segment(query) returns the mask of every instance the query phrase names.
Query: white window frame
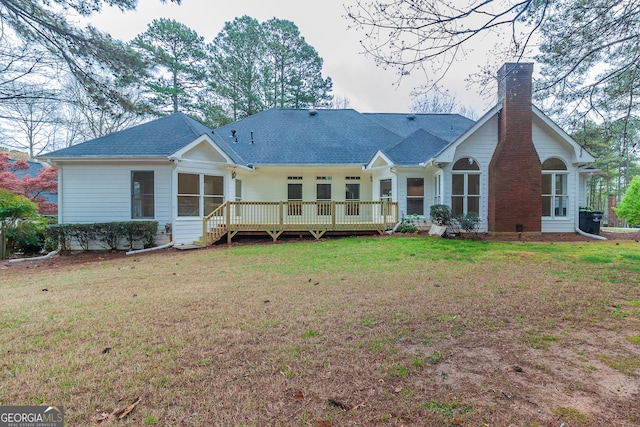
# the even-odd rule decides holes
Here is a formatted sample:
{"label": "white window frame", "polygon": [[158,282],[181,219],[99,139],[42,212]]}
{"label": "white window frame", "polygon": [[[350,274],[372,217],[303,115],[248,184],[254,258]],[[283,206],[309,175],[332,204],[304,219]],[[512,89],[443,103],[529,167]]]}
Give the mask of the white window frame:
{"label": "white window frame", "polygon": [[[407,211],[407,215],[413,215],[414,213],[409,211],[409,202],[411,201],[415,202],[420,201],[422,206],[422,213],[416,213],[420,216],[425,216],[425,181],[424,177],[407,177],[406,182],[407,188],[406,205]],[[409,180],[422,180],[422,194],[416,195],[409,195]]]}
{"label": "white window frame", "polygon": [[442,172],[439,172],[435,174],[434,179],[435,183],[434,184],[434,193],[433,204],[437,205],[438,204],[442,204]]}
{"label": "white window frame", "polygon": [[[204,212],[205,203],[205,199],[221,198],[221,204],[225,203],[225,195],[213,194],[204,194],[205,188],[205,176],[210,177],[222,178],[222,188],[223,194],[225,185],[224,176],[197,173],[183,172],[178,172],[177,177],[177,182],[179,182],[180,175],[198,175],[198,193],[179,193],[178,191],[176,205],[178,218],[198,218],[203,217],[202,213]],[[197,215],[180,215],[180,197],[187,197],[198,198],[198,211]]]}
{"label": "white window frame", "polygon": [[[564,220],[569,219],[569,197],[568,193],[569,177],[568,169],[564,160],[556,157],[551,157],[542,163],[543,168],[542,173],[543,177],[549,177],[551,181],[550,184],[550,193],[542,193],[543,200],[549,198],[549,205],[550,215],[542,214],[543,219],[557,219]],[[557,182],[558,177],[562,179],[564,193],[558,195]],[[564,209],[564,216],[560,213],[556,214],[556,210]],[[546,163],[548,167],[553,167],[553,169],[544,169]]]}
{"label": "white window frame", "polygon": [[[151,219],[155,218],[155,171],[151,170],[131,170],[131,219],[134,220]],[[136,193],[135,183],[143,181],[140,179],[136,179],[136,174],[150,174],[151,178],[151,191],[143,192],[141,187],[139,193]],[[150,197],[151,201],[150,205],[152,211],[151,215],[143,215],[145,203]]]}
{"label": "white window frame", "polygon": [[[482,195],[482,174],[478,163],[474,159],[467,157],[457,160],[452,167],[451,178],[451,210],[453,215],[454,209],[454,198],[462,198],[463,204],[463,211],[459,214],[456,213],[455,216],[461,215],[465,215],[469,213],[469,199],[472,197],[477,198],[478,212],[472,212],[479,216],[480,216]],[[459,170],[454,169],[456,163],[466,159],[472,164],[474,163],[478,164],[478,169],[476,170],[459,169]],[[463,176],[463,194],[454,194],[454,190],[453,179],[455,175],[459,176]],[[469,176],[478,176],[478,194],[469,194]]]}
{"label": "white window frame", "polygon": [[[548,219],[569,219],[569,198],[568,191],[569,175],[568,171],[543,171],[543,176],[550,176],[551,182],[551,193],[547,194],[543,192],[542,197],[544,198],[550,198],[550,215],[545,215],[543,212],[543,218]],[[563,177],[564,194],[557,194],[557,177]],[[564,209],[564,215],[556,214],[556,209]],[[563,198],[563,203],[558,200]]]}

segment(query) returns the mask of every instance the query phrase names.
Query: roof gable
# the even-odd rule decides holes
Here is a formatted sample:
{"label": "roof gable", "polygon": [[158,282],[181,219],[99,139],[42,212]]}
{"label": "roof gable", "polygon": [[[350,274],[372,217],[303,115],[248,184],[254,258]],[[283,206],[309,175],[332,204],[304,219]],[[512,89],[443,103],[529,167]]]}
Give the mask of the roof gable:
{"label": "roof gable", "polygon": [[223,151],[212,139],[209,135],[205,134],[171,155],[169,157],[173,159],[186,160],[198,162],[234,163],[234,160]]}

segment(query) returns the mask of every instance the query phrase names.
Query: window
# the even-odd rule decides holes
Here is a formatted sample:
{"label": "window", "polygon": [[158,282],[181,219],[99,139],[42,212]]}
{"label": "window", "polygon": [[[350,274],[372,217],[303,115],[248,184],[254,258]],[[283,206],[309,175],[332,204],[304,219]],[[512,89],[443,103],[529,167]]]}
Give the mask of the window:
{"label": "window", "polygon": [[360,186],[360,184],[356,183],[347,183],[346,186],[345,200],[347,201],[346,208],[346,215],[359,215]]}
{"label": "window", "polygon": [[[392,179],[385,179],[380,181],[380,201],[385,202],[392,202]],[[384,208],[385,207],[381,206],[381,215],[390,215],[391,211],[391,207],[387,204],[387,212],[384,212]]]}
{"label": "window", "polygon": [[568,177],[567,169],[565,163],[561,160],[556,158],[552,158],[545,161],[542,166],[542,216],[554,218],[558,217],[562,218],[567,217],[568,197],[568,191],[567,187]]}
{"label": "window", "polygon": [[[242,201],[242,182],[240,179],[236,179],[235,182],[235,201],[238,202]],[[235,208],[235,213],[237,217],[241,217],[242,215],[242,209],[243,209],[242,205],[236,205]]]}
{"label": "window", "polygon": [[235,186],[235,200],[238,201],[242,201],[242,181],[238,179],[236,179]]}
{"label": "window", "polygon": [[480,211],[480,177],[479,166],[476,161],[470,158],[462,158],[455,162],[452,169],[452,187],[451,206],[452,216],[459,216],[465,214],[474,214],[479,215]]}
{"label": "window", "polygon": [[200,176],[197,174],[188,174],[180,173],[178,176],[178,216],[199,216],[200,183]]}
{"label": "window", "polygon": [[435,175],[434,190],[434,196],[433,203],[436,204],[441,204],[442,202],[441,196],[442,186],[442,175],[443,174],[439,173]]}
{"label": "window", "polygon": [[331,215],[331,184],[317,184],[317,198],[316,196],[318,202],[317,207],[317,215]]}
{"label": "window", "polygon": [[154,192],[154,171],[132,171],[131,190],[131,219],[137,219],[154,218],[154,209],[155,205]]}
{"label": "window", "polygon": [[424,178],[407,178],[407,215],[417,214],[418,215],[424,215]]}
{"label": "window", "polygon": [[207,216],[222,204],[224,200],[224,178],[221,176],[212,176],[204,175],[204,192],[203,196],[204,200],[204,216]]}
{"label": "window", "polygon": [[208,215],[212,212],[224,202],[224,178],[220,176],[178,173],[178,216],[201,216],[202,209],[204,212],[204,216]]}
{"label": "window", "polygon": [[380,181],[380,200],[382,201],[386,201],[390,202],[392,199],[392,183],[391,179],[385,179]]}
{"label": "window", "polygon": [[302,184],[296,183],[288,183],[288,200],[287,209],[288,215],[302,215]]}

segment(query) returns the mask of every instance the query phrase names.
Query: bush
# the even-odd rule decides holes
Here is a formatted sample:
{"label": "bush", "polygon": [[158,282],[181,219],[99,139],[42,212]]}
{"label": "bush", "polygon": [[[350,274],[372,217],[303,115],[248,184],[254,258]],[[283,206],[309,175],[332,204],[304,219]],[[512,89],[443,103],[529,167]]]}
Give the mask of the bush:
{"label": "bush", "polygon": [[10,251],[17,252],[27,255],[32,255],[40,253],[45,247],[45,229],[51,220],[42,217],[32,220],[25,220],[17,222],[16,225],[7,229],[7,245]]}
{"label": "bush", "polygon": [[408,215],[403,218],[401,223],[397,230],[398,232],[403,233],[417,233],[418,231],[416,224],[418,220],[418,214],[411,214],[413,215]]}
{"label": "bush", "polygon": [[66,254],[70,252],[73,242],[77,243],[83,250],[89,250],[92,243],[99,243],[103,248],[111,250],[118,250],[122,239],[126,239],[126,247],[131,250],[136,242],[140,242],[145,248],[153,246],[157,232],[158,226],[158,221],[129,221],[127,222],[113,222],[89,224],[58,224],[47,227],[46,232],[46,236],[50,240],[58,243],[60,252]]}
{"label": "bush", "polygon": [[479,216],[473,213],[468,213],[458,217],[457,220],[460,228],[466,232],[469,233],[473,232],[477,234],[477,232],[480,222]]}
{"label": "bush", "polygon": [[431,206],[430,211],[430,216],[432,223],[441,226],[450,226],[452,222],[452,217],[450,209],[447,205],[441,204],[436,204]]}

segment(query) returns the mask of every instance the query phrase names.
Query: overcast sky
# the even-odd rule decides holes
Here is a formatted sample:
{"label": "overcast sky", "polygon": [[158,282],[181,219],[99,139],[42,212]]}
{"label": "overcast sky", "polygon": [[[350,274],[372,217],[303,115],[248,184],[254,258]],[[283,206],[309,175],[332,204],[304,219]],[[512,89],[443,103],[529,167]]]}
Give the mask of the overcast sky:
{"label": "overcast sky", "polygon": [[[157,18],[171,18],[186,25],[210,42],[222,30],[224,23],[246,14],[262,22],[274,17],[294,22],[307,42],[317,50],[324,62],[323,75],[333,80],[333,95],[347,98],[350,102],[350,107],[362,112],[409,112],[412,102],[411,91],[424,82],[424,77],[417,74],[406,77],[397,86],[398,76],[395,70],[375,66],[374,59],[361,54],[363,48],[359,43],[362,34],[348,27],[350,23],[345,17],[345,4],[350,4],[353,0],[229,0],[225,1],[205,0],[183,0],[181,7],[171,3],[161,4],[159,0],[140,0],[136,12],[123,13],[117,9],[110,8],[91,18],[91,24],[121,40],[128,41],[146,30],[148,23]],[[465,79],[469,73],[478,71],[479,64],[470,59],[447,74],[443,84],[456,98],[458,102],[472,108],[478,116],[489,108],[488,101],[480,97],[473,88],[467,90]]]}

